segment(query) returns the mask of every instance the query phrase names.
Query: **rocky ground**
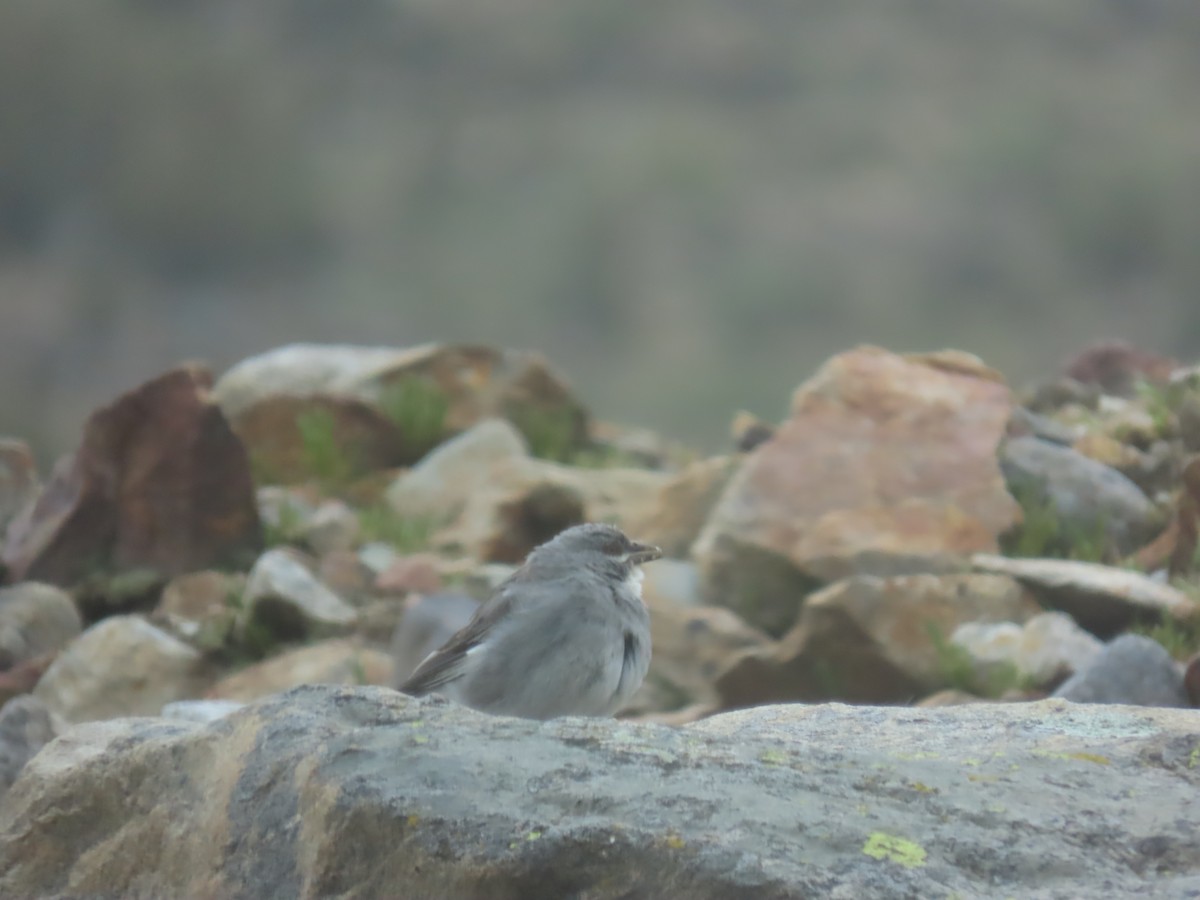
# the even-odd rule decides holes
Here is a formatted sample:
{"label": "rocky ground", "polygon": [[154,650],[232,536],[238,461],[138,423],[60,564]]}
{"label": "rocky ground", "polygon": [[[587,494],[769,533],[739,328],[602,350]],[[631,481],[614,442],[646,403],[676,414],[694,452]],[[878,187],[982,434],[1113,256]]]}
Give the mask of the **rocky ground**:
{"label": "rocky ground", "polygon": [[[596,421],[538,356],[483,347],[285,347],[244,361],[218,378],[193,365],[168,372],[95,411],[74,454],[41,474],[20,439],[0,440],[0,507],[5,585],[0,591],[0,792],[0,889],[1,896],[388,896],[453,897],[886,896],[1005,891],[1026,896],[1117,896],[1154,887],[1170,897],[1200,888],[1200,805],[1200,576],[1200,370],[1111,343],[1086,350],[1055,380],[1019,395],[979,359],[957,352],[903,355],[865,346],[837,355],[795,390],[784,422],[734,415],[729,453],[707,459],[656,434]],[[572,523],[609,520],[667,552],[646,570],[655,654],[646,683],[618,722],[516,724],[389,692],[532,548]]]}

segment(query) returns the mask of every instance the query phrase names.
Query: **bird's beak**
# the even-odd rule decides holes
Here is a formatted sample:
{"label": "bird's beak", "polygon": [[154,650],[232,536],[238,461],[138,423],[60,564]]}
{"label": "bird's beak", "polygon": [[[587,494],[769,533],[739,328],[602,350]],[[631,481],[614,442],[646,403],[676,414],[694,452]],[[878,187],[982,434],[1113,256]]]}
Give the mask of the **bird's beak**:
{"label": "bird's beak", "polygon": [[652,545],[637,543],[633,543],[630,550],[627,555],[629,562],[636,565],[643,564],[658,559],[662,557],[662,552],[660,548]]}

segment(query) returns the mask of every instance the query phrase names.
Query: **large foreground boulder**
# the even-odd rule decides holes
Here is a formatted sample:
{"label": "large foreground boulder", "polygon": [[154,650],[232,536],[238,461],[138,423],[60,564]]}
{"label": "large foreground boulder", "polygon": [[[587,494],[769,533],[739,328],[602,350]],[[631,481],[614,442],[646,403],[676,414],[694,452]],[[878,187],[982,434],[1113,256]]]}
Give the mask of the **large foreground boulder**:
{"label": "large foreground boulder", "polygon": [[208,725],[161,719],[116,720],[75,728],[32,759],[0,807],[0,897],[249,898],[384,897],[501,900],[577,897],[718,900],[818,897],[1185,897],[1200,889],[1200,829],[1195,828],[1200,775],[1195,712],[1073,705],[1063,701],[925,709],[818,706],[767,707],[720,716],[681,729],[598,720],[531,721],[489,717],[434,699],[416,701],[385,689],[310,686],[262,701]]}

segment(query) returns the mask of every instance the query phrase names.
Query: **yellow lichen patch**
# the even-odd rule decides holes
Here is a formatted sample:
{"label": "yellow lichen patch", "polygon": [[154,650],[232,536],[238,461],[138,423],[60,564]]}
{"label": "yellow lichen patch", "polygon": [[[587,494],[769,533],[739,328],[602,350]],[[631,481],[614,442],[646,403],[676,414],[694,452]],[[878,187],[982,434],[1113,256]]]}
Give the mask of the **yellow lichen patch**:
{"label": "yellow lichen patch", "polygon": [[1101,755],[1083,752],[1067,754],[1068,758],[1078,760],[1086,761],[1101,765],[1111,765],[1111,759]]}
{"label": "yellow lichen patch", "polygon": [[420,817],[414,814],[410,814],[406,819],[406,825],[409,827],[414,827],[418,825],[421,821]]}
{"label": "yellow lichen patch", "polygon": [[758,758],[761,762],[773,765],[787,765],[789,761],[789,757],[785,752],[775,749],[769,749],[762,752]]}
{"label": "yellow lichen patch", "polygon": [[875,832],[869,836],[862,849],[863,854],[879,860],[891,860],[907,868],[924,867],[926,859],[926,851],[919,844],[901,837],[880,832]]}
{"label": "yellow lichen patch", "polygon": [[681,850],[686,846],[686,842],[682,838],[677,835],[669,835],[665,840],[666,845],[673,850]]}
{"label": "yellow lichen patch", "polygon": [[909,786],[914,790],[921,793],[936,793],[937,789],[918,781],[911,783]]}
{"label": "yellow lichen patch", "polygon": [[916,761],[934,759],[939,759],[940,755],[938,753],[926,751],[916,751],[914,752],[900,752],[890,754],[893,758],[905,761]]}
{"label": "yellow lichen patch", "polygon": [[543,832],[534,830],[527,833],[524,839],[528,842],[536,841],[542,837]]}
{"label": "yellow lichen patch", "polygon": [[1033,755],[1043,758],[1052,759],[1057,759],[1067,761],[1085,761],[1094,763],[1100,765],[1111,765],[1111,760],[1105,756],[1084,752],[1075,752],[1071,753],[1040,750],[1034,750]]}
{"label": "yellow lichen patch", "polygon": [[967,777],[970,782],[977,783],[995,783],[999,781],[999,777],[994,775],[970,774]]}
{"label": "yellow lichen patch", "polygon": [[1195,768],[1200,766],[1200,746],[1195,747],[1189,755],[1188,768]]}

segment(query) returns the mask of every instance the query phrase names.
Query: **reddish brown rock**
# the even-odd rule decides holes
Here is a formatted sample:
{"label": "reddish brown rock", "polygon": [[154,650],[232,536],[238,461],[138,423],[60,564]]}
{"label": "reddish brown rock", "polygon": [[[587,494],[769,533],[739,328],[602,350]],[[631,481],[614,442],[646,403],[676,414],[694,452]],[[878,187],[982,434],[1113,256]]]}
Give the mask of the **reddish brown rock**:
{"label": "reddish brown rock", "polygon": [[2,537],[7,524],[21,511],[37,492],[38,480],[35,461],[28,445],[23,441],[5,438],[0,438],[0,537]]}
{"label": "reddish brown rock", "polygon": [[351,397],[282,394],[270,396],[230,417],[232,428],[250,451],[258,480],[265,484],[293,484],[313,479],[349,480],[373,471],[395,467],[415,461],[414,453],[406,453],[403,437],[399,429],[378,410],[365,402]]}
{"label": "reddish brown rock", "polygon": [[887,578],[861,576],[839,581],[807,599],[796,626],[776,644],[743,654],[722,673],[716,684],[724,709],[778,702],[836,700],[865,703],[907,703],[947,685],[947,650],[951,636],[960,625],[971,622],[1024,622],[1041,611],[1031,595],[1016,580],[1002,576],[961,574],[945,575],[925,574]]}
{"label": "reddish brown rock", "polygon": [[433,594],[443,589],[440,558],[433,553],[417,553],[398,558],[376,577],[374,586],[376,591],[383,594],[406,594],[412,592],[420,594]]}
{"label": "reddish brown rock", "polygon": [[2,555],[10,580],[38,580],[68,586],[93,573],[141,569],[172,575],[208,567],[243,563],[261,547],[262,537],[247,454],[210,396],[211,376],[202,368],[181,366],[124,395],[89,418],[79,450],[59,463],[38,502],[12,523]]}
{"label": "reddish brown rock", "polygon": [[[268,427],[250,429],[250,424],[273,407],[286,407],[288,412],[270,416],[278,424],[319,399],[338,408],[361,403],[397,431],[372,435],[378,420],[368,428],[357,405],[362,441],[347,438],[348,445],[363,454],[363,464],[412,463],[446,438],[488,417],[503,416],[548,450],[568,451],[586,444],[588,431],[587,413],[540,355],[473,345],[430,344],[409,348],[298,344],[282,347],[241,362],[222,376],[215,390],[222,407],[243,434],[254,456],[287,462],[295,449],[271,445],[279,433]],[[283,422],[285,434],[291,426]]]}
{"label": "reddish brown rock", "polygon": [[315,573],[319,581],[353,605],[362,602],[371,595],[374,581],[373,573],[361,560],[355,551],[348,549],[326,552],[316,562]]}
{"label": "reddish brown rock", "polygon": [[0,709],[13,697],[32,692],[43,675],[57,657],[57,651],[22,661],[10,669],[0,673]]}
{"label": "reddish brown rock", "polygon": [[1122,395],[1131,393],[1138,378],[1166,384],[1177,364],[1174,360],[1141,350],[1124,341],[1102,341],[1087,347],[1066,365],[1065,371],[1068,376],[1084,384],[1095,384],[1108,394]]}
{"label": "reddish brown rock", "polygon": [[733,608],[752,624],[778,635],[792,623],[804,594],[813,584],[857,574],[892,574],[955,568],[974,551],[997,549],[997,537],[1019,520],[1019,507],[1006,490],[995,453],[1013,409],[1010,391],[993,372],[973,357],[952,353],[907,357],[866,346],[835,357],[795,392],[790,416],[773,438],[752,452],[728,484],[692,550],[703,571],[709,601]]}

